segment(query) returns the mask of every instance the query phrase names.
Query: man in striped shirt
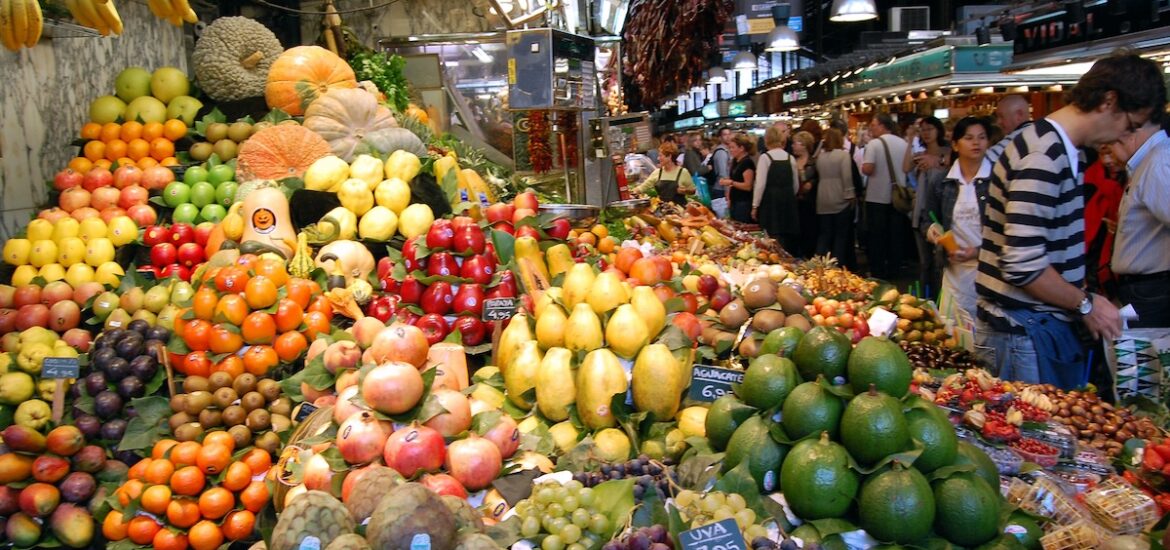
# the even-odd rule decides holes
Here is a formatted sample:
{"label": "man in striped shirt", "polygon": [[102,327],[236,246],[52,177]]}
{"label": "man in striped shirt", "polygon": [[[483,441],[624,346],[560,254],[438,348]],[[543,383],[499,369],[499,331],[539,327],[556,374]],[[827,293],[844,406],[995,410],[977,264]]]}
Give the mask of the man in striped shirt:
{"label": "man in striped shirt", "polygon": [[1094,338],[1116,338],[1122,328],[1117,308],[1106,298],[1085,292],[1084,201],[1078,147],[1111,143],[1163,114],[1167,93],[1158,65],[1137,55],[1119,54],[1097,61],[1069,93],[1067,106],[1025,128],[1008,144],[994,168],[988,193],[977,283],[979,297],[976,351],[996,369],[999,377],[1036,383],[1050,383],[1070,389],[1087,383],[1088,363],[1074,323],[1082,323]]}

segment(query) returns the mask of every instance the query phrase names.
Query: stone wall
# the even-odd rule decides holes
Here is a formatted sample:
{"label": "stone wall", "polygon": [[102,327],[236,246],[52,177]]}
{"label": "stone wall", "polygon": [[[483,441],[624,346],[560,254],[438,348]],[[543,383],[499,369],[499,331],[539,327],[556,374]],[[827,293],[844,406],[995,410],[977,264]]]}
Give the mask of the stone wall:
{"label": "stone wall", "polygon": [[[490,9],[488,0],[400,0],[377,10],[340,15],[344,25],[354,30],[357,37],[363,44],[372,47],[379,38],[403,38],[414,35],[488,32],[502,28],[502,24]],[[301,20],[303,43],[314,43],[319,35],[323,17],[306,15]],[[335,5],[340,12],[384,3],[384,0],[336,0]],[[323,3],[319,0],[306,0],[301,3],[301,10],[320,10]]]}
{"label": "stone wall", "polygon": [[77,153],[77,148],[70,145],[88,118],[88,104],[96,97],[112,93],[114,77],[125,67],[136,65],[152,70],[164,66],[174,66],[186,71],[189,34],[153,16],[144,2],[121,2],[118,7],[124,23],[124,33],[119,37],[43,38],[36,47],[15,53],[0,49],[0,75],[4,75],[4,86],[0,86],[0,243],[19,231],[46,199],[45,183]]}

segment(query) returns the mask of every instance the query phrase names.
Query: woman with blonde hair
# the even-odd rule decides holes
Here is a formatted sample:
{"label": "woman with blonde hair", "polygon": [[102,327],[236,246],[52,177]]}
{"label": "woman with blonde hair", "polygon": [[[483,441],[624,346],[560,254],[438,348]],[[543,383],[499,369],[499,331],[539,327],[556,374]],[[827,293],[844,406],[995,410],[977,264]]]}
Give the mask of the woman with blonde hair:
{"label": "woman with blonde hair", "polygon": [[677,147],[672,141],[665,141],[658,146],[659,158],[659,168],[653,171],[642,184],[635,188],[633,192],[645,194],[649,189],[654,189],[661,200],[678,204],[685,205],[686,201],[685,195],[695,193],[695,188],[692,176],[687,169],[677,164],[676,159],[679,152]]}
{"label": "woman with blonde hair", "polygon": [[793,137],[792,149],[798,173],[800,177],[800,186],[797,195],[797,205],[800,237],[795,249],[787,250],[796,257],[809,257],[814,253],[817,239],[816,190],[818,177],[817,172],[815,153],[818,145],[816,138],[810,131],[798,131]]}
{"label": "woman with blonde hair", "polygon": [[778,123],[765,130],[764,141],[767,150],[759,156],[753,191],[751,216],[770,236],[778,240],[786,250],[791,250],[795,245],[800,231],[796,197],[799,187],[799,175],[792,157],[784,148],[788,137],[788,129],[786,124]]}
{"label": "woman with blonde hair", "polygon": [[729,203],[730,219],[744,223],[754,223],[751,217],[751,207],[753,200],[753,193],[755,182],[755,165],[752,159],[755,147],[754,141],[745,134],[737,133],[731,140],[728,146],[732,161],[729,177],[721,179],[719,183],[727,189],[726,194]]}

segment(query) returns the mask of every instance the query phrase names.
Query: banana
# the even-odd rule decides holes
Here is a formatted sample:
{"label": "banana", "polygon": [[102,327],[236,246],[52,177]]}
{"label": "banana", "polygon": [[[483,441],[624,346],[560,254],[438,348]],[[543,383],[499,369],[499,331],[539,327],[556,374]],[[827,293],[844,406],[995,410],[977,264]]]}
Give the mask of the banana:
{"label": "banana", "polygon": [[27,14],[24,4],[25,0],[10,0],[9,9],[11,14],[13,35],[18,47],[24,44],[26,40],[28,24]]}
{"label": "banana", "polygon": [[98,13],[91,0],[77,0],[77,5],[80,12],[88,23],[87,26],[95,29],[103,36],[108,36],[111,30]]}
{"label": "banana", "polygon": [[188,7],[183,17],[184,21],[191,24],[194,24],[198,22],[198,16],[192,8]]}
{"label": "banana", "polygon": [[167,17],[167,21],[174,26],[179,27],[183,27],[183,20],[181,15],[173,14]]}
{"label": "banana", "polygon": [[12,4],[13,0],[0,0],[0,41],[6,49],[14,52],[19,50],[21,44],[15,39],[12,16]]}
{"label": "banana", "polygon": [[94,8],[96,12],[102,20],[105,25],[109,28],[114,35],[120,35],[123,30],[123,25],[115,6],[112,1],[101,2],[100,0],[91,0]]}
{"label": "banana", "polygon": [[148,0],[148,5],[153,15],[161,19],[167,19],[171,14],[171,6],[167,0]]}
{"label": "banana", "polygon": [[41,36],[43,29],[43,16],[38,0],[31,0],[26,2],[29,23],[29,27],[24,45],[30,48],[36,46]]}
{"label": "banana", "polygon": [[[169,0],[171,7],[171,13],[173,17],[177,16],[182,21],[187,20],[189,11],[191,10],[188,0]],[[181,21],[178,26],[181,26]],[[188,21],[193,23],[195,21]]]}

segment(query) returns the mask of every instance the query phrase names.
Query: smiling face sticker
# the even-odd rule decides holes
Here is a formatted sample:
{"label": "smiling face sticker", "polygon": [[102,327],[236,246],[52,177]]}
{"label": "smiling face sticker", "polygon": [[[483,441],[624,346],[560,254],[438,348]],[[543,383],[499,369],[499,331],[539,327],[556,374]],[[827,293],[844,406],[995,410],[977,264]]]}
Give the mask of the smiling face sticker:
{"label": "smiling face sticker", "polygon": [[258,208],[253,212],[251,222],[254,230],[259,233],[266,234],[273,232],[276,224],[276,218],[274,214],[270,209],[264,208]]}

